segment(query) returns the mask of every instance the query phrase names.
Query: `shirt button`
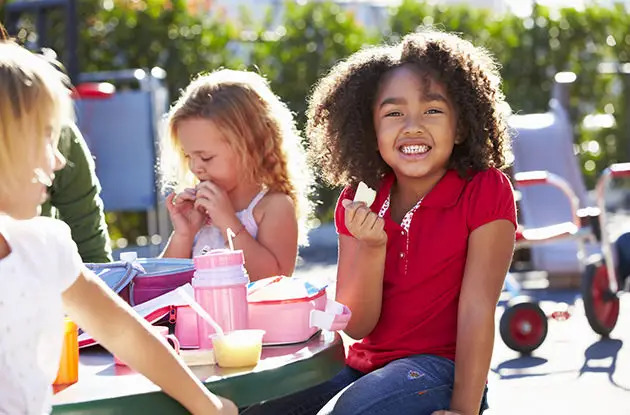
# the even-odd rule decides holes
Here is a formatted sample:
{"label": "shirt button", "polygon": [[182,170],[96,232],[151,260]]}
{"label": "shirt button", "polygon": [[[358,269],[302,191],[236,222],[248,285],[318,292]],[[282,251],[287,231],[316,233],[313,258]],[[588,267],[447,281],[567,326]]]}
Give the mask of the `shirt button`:
{"label": "shirt button", "polygon": [[401,232],[401,236],[402,234],[404,237],[405,233],[405,230],[402,230]]}
{"label": "shirt button", "polygon": [[405,255],[404,252],[401,252],[400,254],[400,258],[404,258]]}

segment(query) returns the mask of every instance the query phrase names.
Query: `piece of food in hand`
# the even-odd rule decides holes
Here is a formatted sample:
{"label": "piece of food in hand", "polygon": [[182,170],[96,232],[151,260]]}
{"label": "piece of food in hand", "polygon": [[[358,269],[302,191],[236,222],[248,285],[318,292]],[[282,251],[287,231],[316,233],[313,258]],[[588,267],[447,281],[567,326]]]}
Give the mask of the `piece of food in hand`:
{"label": "piece of food in hand", "polygon": [[[195,197],[196,199],[196,189],[191,188],[187,188],[181,193],[185,193],[192,196],[194,200]],[[175,195],[172,200],[172,204],[174,205],[178,203],[178,195],[175,191],[174,189],[172,190],[175,194]]]}
{"label": "piece of food in hand", "polygon": [[359,184],[353,201],[356,202],[364,202],[369,208],[375,200],[376,195],[376,191],[367,186],[362,180]]}

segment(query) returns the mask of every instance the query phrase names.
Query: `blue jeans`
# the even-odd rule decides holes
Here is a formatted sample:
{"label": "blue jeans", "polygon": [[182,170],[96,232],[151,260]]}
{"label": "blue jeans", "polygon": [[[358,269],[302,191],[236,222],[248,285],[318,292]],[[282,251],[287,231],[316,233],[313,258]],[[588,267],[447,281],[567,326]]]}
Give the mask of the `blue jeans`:
{"label": "blue jeans", "polygon": [[[449,408],[454,378],[454,363],[448,359],[431,355],[416,355],[393,361],[383,367],[368,374],[364,374],[349,367],[345,367],[332,380],[296,394],[250,407],[242,411],[241,415],[357,415],[361,414],[382,415],[388,414],[403,415],[430,415],[433,411]],[[487,408],[486,391],[483,397],[480,414]]]}
{"label": "blue jeans", "polygon": [[620,287],[620,289],[624,289],[625,281],[630,275],[630,232],[622,234],[616,241],[615,246],[617,251],[618,265],[618,280]]}

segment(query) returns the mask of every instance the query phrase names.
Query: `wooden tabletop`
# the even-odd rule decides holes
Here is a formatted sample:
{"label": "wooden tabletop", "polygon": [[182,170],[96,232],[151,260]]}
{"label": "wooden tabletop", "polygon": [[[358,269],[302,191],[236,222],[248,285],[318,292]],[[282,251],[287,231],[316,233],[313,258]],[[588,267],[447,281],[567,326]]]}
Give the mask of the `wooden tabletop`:
{"label": "wooden tabletop", "polygon": [[[344,350],[340,335],[330,332],[320,332],[306,342],[295,345],[264,347],[261,360],[256,367],[233,369],[225,369],[214,365],[196,366],[191,369],[214,393],[231,399],[240,407],[292,394],[328,380],[334,376],[344,366]],[[53,414],[88,414],[92,415],[111,414],[186,414],[185,409],[165,394],[146,378],[127,367],[115,366],[111,354],[99,347],[80,350],[79,381],[55,394],[53,398]]]}

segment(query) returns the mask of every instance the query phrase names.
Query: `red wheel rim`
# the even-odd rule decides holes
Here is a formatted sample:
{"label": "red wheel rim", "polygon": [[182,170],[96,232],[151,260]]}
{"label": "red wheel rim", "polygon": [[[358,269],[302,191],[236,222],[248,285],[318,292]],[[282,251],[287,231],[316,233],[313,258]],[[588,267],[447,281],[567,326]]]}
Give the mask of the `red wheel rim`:
{"label": "red wheel rim", "polygon": [[543,336],[544,328],[544,323],[543,318],[537,310],[530,308],[521,308],[514,310],[509,326],[511,337],[519,344],[525,346],[531,346],[536,345]]}
{"label": "red wheel rim", "polygon": [[593,307],[597,320],[606,328],[613,328],[616,322],[619,312],[619,301],[617,297],[607,296],[610,292],[607,269],[604,264],[596,269],[591,288]]}

